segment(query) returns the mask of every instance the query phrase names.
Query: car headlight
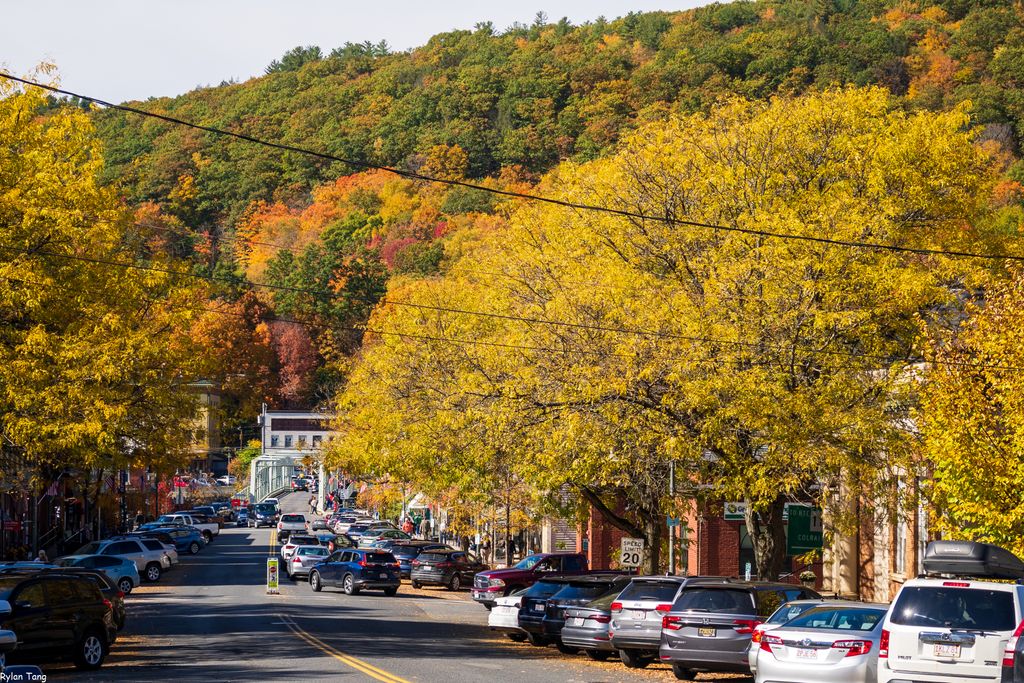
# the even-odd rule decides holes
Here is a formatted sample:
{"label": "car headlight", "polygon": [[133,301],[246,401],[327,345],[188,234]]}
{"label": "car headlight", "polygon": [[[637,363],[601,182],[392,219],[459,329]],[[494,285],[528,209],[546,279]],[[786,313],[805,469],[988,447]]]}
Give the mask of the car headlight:
{"label": "car headlight", "polygon": [[489,579],[489,586],[494,587],[505,587],[505,582],[500,579]]}

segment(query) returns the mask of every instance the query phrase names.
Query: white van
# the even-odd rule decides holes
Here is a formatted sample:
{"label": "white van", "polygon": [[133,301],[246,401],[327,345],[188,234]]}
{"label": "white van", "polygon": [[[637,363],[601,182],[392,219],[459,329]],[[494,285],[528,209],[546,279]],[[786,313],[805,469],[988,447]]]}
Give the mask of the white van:
{"label": "white van", "polygon": [[935,541],[928,545],[924,559],[925,577],[909,580],[901,587],[884,621],[879,648],[878,683],[999,683],[1004,650],[1024,616],[1024,586],[1011,583],[999,583],[991,579],[1011,580],[1024,578],[1024,562],[1000,547],[973,542]]}

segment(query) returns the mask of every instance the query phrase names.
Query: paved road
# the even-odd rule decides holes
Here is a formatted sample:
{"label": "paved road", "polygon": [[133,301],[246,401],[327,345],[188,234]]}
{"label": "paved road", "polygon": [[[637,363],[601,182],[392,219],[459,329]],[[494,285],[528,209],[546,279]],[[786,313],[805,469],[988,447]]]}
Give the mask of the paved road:
{"label": "paved road", "polygon": [[[334,589],[314,594],[305,583],[291,584],[284,578],[280,595],[265,595],[265,561],[277,543],[271,530],[227,529],[197,557],[183,557],[181,564],[158,583],[137,588],[128,599],[128,623],[102,671],[84,674],[62,664],[46,668],[52,680],[113,681],[379,681],[399,683],[403,681],[581,683],[675,680],[668,668],[658,664],[643,672],[629,671],[617,662],[593,663],[583,656],[565,657],[553,649],[512,643],[486,629],[486,611],[463,595],[439,590],[413,591],[406,583],[394,599],[373,592],[349,597]],[[284,511],[301,511],[308,496],[298,493],[281,500]]]}

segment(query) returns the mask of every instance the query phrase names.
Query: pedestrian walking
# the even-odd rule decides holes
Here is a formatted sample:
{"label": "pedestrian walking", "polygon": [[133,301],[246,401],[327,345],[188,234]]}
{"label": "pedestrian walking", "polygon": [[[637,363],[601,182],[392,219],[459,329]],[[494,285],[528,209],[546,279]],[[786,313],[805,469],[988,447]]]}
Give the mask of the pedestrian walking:
{"label": "pedestrian walking", "polygon": [[425,516],[421,521],[419,527],[420,535],[425,541],[428,537],[430,529],[429,521]]}
{"label": "pedestrian walking", "polygon": [[414,530],[414,526],[412,520],[408,517],[406,517],[404,522],[402,526],[402,531],[411,536]]}
{"label": "pedestrian walking", "polygon": [[44,550],[40,550],[34,561],[42,563],[49,563],[48,557]]}
{"label": "pedestrian walking", "polygon": [[308,502],[310,509],[310,514],[315,516],[316,512],[316,496],[311,495]]}

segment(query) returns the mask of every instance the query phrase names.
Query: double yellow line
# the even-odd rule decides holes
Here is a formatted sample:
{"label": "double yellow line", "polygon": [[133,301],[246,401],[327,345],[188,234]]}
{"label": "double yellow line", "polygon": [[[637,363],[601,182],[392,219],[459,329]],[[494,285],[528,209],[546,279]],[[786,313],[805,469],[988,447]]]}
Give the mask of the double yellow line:
{"label": "double yellow line", "polygon": [[336,659],[346,665],[376,680],[386,683],[411,683],[406,679],[393,675],[366,662],[346,654],[332,647],[323,641],[310,634],[297,625],[292,618],[286,615],[278,614],[279,619],[296,635],[311,646]]}

